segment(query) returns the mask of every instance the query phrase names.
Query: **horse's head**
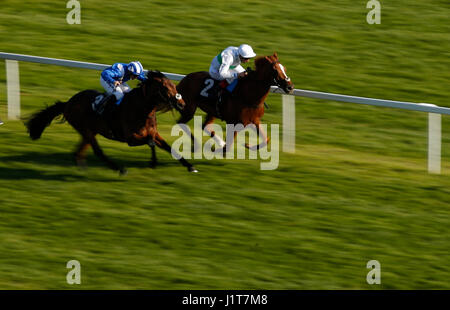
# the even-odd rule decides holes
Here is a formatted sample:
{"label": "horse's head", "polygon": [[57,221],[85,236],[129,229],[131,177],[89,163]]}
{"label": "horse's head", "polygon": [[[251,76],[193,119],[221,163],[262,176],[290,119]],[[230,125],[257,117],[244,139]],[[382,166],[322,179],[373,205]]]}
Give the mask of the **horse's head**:
{"label": "horse's head", "polygon": [[255,60],[256,68],[257,71],[261,70],[266,77],[272,81],[274,86],[275,85],[283,89],[287,93],[292,94],[294,87],[293,83],[289,77],[286,73],[285,67],[281,64],[279,60],[276,51],[274,54],[269,56],[261,57]]}
{"label": "horse's head", "polygon": [[144,96],[146,92],[154,100],[156,99],[157,110],[167,111],[173,108],[180,112],[185,107],[185,103],[181,95],[177,91],[175,84],[171,81],[162,73],[158,71],[147,71],[147,80],[141,84],[144,90]]}

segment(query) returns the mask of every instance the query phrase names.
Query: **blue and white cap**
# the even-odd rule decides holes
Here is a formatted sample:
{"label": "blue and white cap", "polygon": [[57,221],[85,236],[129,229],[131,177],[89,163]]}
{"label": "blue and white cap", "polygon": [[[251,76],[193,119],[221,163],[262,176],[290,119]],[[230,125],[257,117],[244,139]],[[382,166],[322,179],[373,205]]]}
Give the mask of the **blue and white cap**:
{"label": "blue and white cap", "polygon": [[139,61],[134,61],[130,63],[129,63],[127,68],[129,72],[130,72],[135,75],[140,75],[143,71],[143,67]]}

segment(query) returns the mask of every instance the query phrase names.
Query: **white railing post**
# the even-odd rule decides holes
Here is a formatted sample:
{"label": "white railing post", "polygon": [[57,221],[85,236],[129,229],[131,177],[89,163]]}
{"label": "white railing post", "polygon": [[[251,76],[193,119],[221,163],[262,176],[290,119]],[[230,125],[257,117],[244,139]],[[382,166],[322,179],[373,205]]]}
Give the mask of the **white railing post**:
{"label": "white railing post", "polygon": [[20,89],[19,70],[19,66],[18,61],[6,59],[5,61],[6,67],[7,91],[8,115],[8,119],[20,119]]}
{"label": "white railing post", "polygon": [[[442,120],[441,114],[433,113],[428,113],[428,172],[430,173],[441,174],[441,124]],[[435,107],[437,106],[433,104],[421,103],[421,105]]]}
{"label": "white railing post", "polygon": [[441,114],[429,113],[428,116],[428,172],[432,173],[441,174]]}
{"label": "white railing post", "polygon": [[295,153],[295,132],[296,134],[295,125],[295,97],[291,95],[282,95],[282,115],[283,115],[282,119],[283,137],[282,148],[284,152]]}

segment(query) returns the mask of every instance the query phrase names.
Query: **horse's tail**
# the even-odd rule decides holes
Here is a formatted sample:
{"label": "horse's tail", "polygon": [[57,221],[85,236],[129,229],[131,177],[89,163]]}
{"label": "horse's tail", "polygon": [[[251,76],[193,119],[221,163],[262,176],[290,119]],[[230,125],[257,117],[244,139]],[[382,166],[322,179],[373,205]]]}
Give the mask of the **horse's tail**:
{"label": "horse's tail", "polygon": [[25,126],[27,127],[29,134],[32,140],[36,140],[40,138],[42,134],[46,127],[50,125],[53,119],[62,114],[63,114],[66,106],[66,102],[57,101],[54,105],[49,106],[46,108],[34,114],[25,122]]}

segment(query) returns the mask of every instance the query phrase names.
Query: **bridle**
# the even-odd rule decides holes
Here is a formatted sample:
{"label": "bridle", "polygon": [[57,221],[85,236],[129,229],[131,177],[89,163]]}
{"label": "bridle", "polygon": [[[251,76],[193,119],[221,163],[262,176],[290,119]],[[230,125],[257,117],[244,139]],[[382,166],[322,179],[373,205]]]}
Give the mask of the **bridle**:
{"label": "bridle", "polygon": [[[275,85],[281,88],[282,87],[281,83],[285,81],[287,85],[291,80],[289,76],[287,76],[287,75],[283,69],[282,65],[279,60],[276,60],[273,64],[274,73],[273,80],[274,85]],[[279,65],[286,77],[285,79],[279,79],[278,69],[277,71],[275,67],[278,64]]]}

